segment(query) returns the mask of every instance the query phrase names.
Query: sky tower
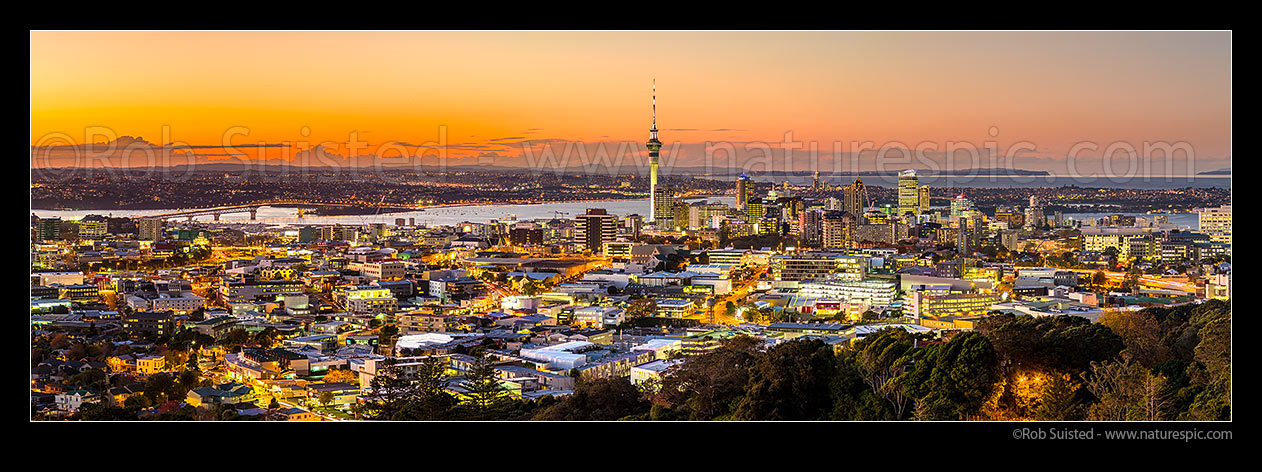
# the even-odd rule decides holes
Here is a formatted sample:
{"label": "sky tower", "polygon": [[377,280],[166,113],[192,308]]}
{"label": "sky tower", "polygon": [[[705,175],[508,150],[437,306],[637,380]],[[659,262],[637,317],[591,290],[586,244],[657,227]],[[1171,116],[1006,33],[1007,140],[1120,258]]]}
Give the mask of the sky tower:
{"label": "sky tower", "polygon": [[650,222],[656,222],[660,217],[665,216],[661,207],[669,211],[669,198],[667,202],[659,202],[660,198],[658,194],[658,177],[659,151],[662,145],[658,138],[658,129],[656,125],[655,86],[655,79],[653,80],[652,107],[652,126],[650,130],[650,138],[645,145],[649,151],[650,167],[650,202],[651,206],[649,214],[650,218]]}

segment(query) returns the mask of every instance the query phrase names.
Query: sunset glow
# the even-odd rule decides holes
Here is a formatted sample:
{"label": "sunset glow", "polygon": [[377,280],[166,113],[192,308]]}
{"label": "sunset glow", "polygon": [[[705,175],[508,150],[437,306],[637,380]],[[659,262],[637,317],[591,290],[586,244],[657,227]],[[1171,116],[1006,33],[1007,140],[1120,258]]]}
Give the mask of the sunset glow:
{"label": "sunset glow", "polygon": [[797,140],[828,150],[835,141],[903,144],[996,141],[1001,148],[1019,141],[1033,142],[1040,158],[1062,157],[1077,141],[1141,144],[1158,141],[1190,143],[1203,169],[1230,166],[1230,33],[1178,32],[408,32],[349,31],[341,32],[39,32],[31,33],[31,145],[100,143],[124,136],[201,146],[289,143],[293,148],[198,149],[208,160],[232,153],[285,159],[320,142],[329,150],[356,137],[373,153],[386,143],[434,143],[444,128],[449,159],[493,157],[496,165],[521,165],[521,141],[642,142],[648,130],[650,81],[656,78],[663,143],[682,143],[681,163],[701,158],[696,143]]}

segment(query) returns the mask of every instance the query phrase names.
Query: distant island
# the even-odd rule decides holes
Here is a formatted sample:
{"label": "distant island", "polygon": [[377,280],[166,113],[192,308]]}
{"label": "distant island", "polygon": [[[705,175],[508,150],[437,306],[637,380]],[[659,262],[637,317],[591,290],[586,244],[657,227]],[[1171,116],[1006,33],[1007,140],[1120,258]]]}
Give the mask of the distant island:
{"label": "distant island", "polygon": [[[940,176],[962,176],[985,175],[1017,175],[1040,176],[1047,176],[1052,174],[1046,171],[1004,168],[974,168],[970,169],[952,169],[938,170],[916,169],[917,175]],[[863,171],[858,174],[862,176],[897,176],[902,171]]]}
{"label": "distant island", "polygon": [[[974,168],[970,169],[943,169],[939,170],[921,169],[912,169],[920,176],[997,176],[1004,175],[1013,176],[1017,175],[1026,176],[1047,176],[1051,175],[1048,171],[1035,170],[1000,168]],[[896,177],[906,169],[896,170],[864,171],[854,172],[839,172],[821,173],[821,176],[829,177],[846,176],[875,177]],[[741,173],[747,173],[751,175],[786,175],[809,176],[814,174],[810,171],[743,172],[738,169],[729,171],[729,175],[735,175]]]}
{"label": "distant island", "polygon": [[1224,168],[1216,170],[1200,172],[1195,175],[1231,175],[1232,173],[1230,168]]}

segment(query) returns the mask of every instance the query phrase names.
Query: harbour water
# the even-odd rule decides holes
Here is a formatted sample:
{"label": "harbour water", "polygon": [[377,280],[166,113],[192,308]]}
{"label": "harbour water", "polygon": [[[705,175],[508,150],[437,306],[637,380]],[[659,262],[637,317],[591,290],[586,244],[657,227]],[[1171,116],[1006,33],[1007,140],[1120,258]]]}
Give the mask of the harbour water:
{"label": "harbour water", "polygon": [[[938,188],[1033,188],[1073,186],[1095,188],[1168,189],[1191,188],[1231,188],[1232,180],[1230,175],[1170,176],[1068,176],[1046,175],[961,175],[939,176],[921,174],[917,177],[920,184]],[[758,182],[779,184],[788,181],[792,185],[809,185],[814,178],[809,175],[754,175],[750,177]],[[898,175],[859,176],[865,184],[887,187],[897,187]],[[852,175],[831,175],[821,172],[821,180],[835,186],[851,184],[856,178]],[[709,178],[721,180],[732,180],[726,176]]]}
{"label": "harbour water", "polygon": [[[416,224],[430,226],[453,225],[465,222],[484,223],[493,220],[512,218],[520,220],[549,219],[554,218],[571,219],[591,208],[602,208],[614,215],[648,214],[649,203],[647,199],[592,201],[513,205],[473,205],[429,208],[423,211],[356,215],[323,216],[308,214],[299,217],[295,208],[263,207],[259,209],[255,223],[281,226],[322,225],[365,225],[375,223],[394,224],[398,218],[405,221],[415,220]],[[59,217],[65,220],[73,220],[92,214],[120,217],[145,216],[169,212],[173,210],[85,210],[77,211],[55,210],[32,210],[38,217]],[[1168,214],[1169,222],[1183,228],[1196,230],[1199,226],[1196,213]],[[1135,213],[1065,213],[1065,217],[1081,221],[1118,214],[1154,219],[1155,214]],[[250,223],[248,213],[222,215],[219,221],[227,223]],[[735,196],[691,198],[689,202],[701,200],[735,206]],[[212,216],[195,217],[195,221],[213,221]]]}
{"label": "harbour water", "polygon": [[[479,205],[436,207],[422,211],[355,215],[321,216],[307,213],[299,218],[296,208],[266,207],[259,208],[254,222],[272,225],[365,225],[375,223],[394,224],[398,218],[407,221],[415,219],[416,224],[430,226],[459,224],[464,222],[483,223],[493,220],[508,218],[527,220],[556,218],[573,219],[576,215],[585,213],[589,208],[601,208],[612,214],[622,216],[634,214],[648,215],[650,204],[648,199],[563,202],[513,205]],[[174,210],[31,210],[38,217],[59,217],[65,220],[78,219],[90,214],[105,215],[116,217],[146,216],[170,212]],[[232,223],[249,223],[249,213],[223,214],[219,222]],[[703,200],[735,205],[735,197],[707,197],[685,201]],[[194,221],[214,221],[212,216],[195,217]]]}

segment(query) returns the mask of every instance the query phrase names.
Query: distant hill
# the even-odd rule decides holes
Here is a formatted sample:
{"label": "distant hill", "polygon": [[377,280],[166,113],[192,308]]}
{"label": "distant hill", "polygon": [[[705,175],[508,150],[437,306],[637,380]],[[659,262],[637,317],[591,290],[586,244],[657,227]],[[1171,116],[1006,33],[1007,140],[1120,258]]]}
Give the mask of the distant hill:
{"label": "distant hill", "polygon": [[[150,172],[163,171],[176,175],[188,172],[205,173],[234,173],[248,170],[256,172],[300,174],[305,171],[309,172],[332,171],[357,172],[356,168],[349,166],[309,165],[303,166],[273,161],[248,162],[236,162],[210,163],[161,167],[143,167],[113,168],[133,172]],[[703,166],[673,166],[666,168],[670,175],[724,176],[734,177],[744,173],[751,175],[794,176],[811,176],[814,172],[807,170],[783,171],[765,171],[758,169],[725,168],[727,167],[707,168]],[[460,163],[443,166],[432,165],[382,164],[383,169],[434,171],[444,171],[520,172],[533,170],[523,167]],[[997,175],[1045,176],[1050,174],[1045,171],[999,168],[976,168],[972,169],[937,170],[915,169],[919,176],[978,176]],[[896,177],[903,169],[883,171],[837,172],[821,172],[822,177],[852,176],[883,177]],[[610,174],[604,164],[594,164],[590,166],[571,165],[561,169],[546,168],[545,172],[595,173]],[[648,174],[648,168],[627,164],[612,174]],[[63,171],[82,168],[77,167],[44,168],[45,171]],[[374,167],[366,166],[358,169],[360,171]]]}
{"label": "distant hill", "polygon": [[[962,176],[985,175],[1017,175],[1040,176],[1051,175],[1047,171],[1001,168],[975,168],[971,169],[937,170],[916,170],[918,175],[939,176]],[[863,171],[859,175],[890,176],[897,176],[901,171]]]}
{"label": "distant hill", "polygon": [[1231,168],[1224,168],[1216,170],[1200,172],[1195,175],[1232,175]]}
{"label": "distant hill", "polygon": [[[1052,175],[1046,171],[1019,169],[995,168],[974,168],[972,169],[950,169],[942,170],[914,169],[918,176],[985,176],[989,175],[1002,176],[1008,175],[1037,176]],[[846,172],[821,172],[821,176],[841,176],[882,177],[897,177],[904,169],[897,170]],[[780,171],[768,172],[733,170],[724,169],[716,173],[720,175],[724,172],[734,176],[744,172],[750,175],[786,175],[809,176],[814,173],[810,171],[794,171],[786,172]],[[685,168],[676,168],[675,171],[688,170]]]}

